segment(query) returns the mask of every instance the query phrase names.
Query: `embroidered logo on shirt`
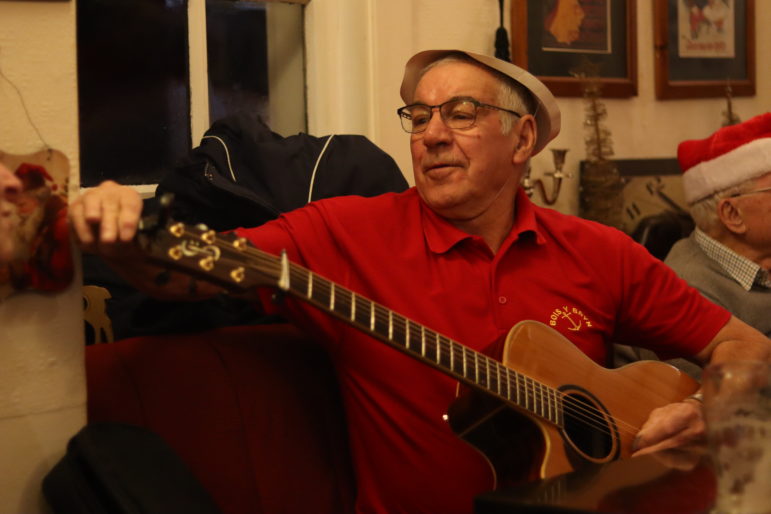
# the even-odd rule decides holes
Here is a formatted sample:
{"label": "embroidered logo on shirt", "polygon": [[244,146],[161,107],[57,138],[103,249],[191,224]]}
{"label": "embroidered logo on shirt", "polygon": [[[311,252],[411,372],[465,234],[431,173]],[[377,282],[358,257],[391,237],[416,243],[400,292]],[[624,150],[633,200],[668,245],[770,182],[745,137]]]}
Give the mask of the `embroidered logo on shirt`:
{"label": "embroidered logo on shirt", "polygon": [[590,328],[592,327],[592,323],[581,310],[575,307],[562,306],[562,307],[557,308],[551,313],[549,321],[550,326],[555,327],[559,324],[566,325],[566,328],[571,331],[580,331],[583,327]]}

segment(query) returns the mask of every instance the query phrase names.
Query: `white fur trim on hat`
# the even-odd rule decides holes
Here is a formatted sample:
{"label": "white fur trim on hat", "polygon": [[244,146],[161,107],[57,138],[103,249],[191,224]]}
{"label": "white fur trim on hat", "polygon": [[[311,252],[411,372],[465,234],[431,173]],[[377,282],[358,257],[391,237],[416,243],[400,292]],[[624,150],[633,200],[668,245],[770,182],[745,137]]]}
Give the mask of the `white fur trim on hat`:
{"label": "white fur trim on hat", "polygon": [[686,201],[691,204],[714,193],[739,184],[745,181],[771,172],[771,138],[762,138],[751,141],[711,160],[701,162],[685,171],[683,178],[683,184]]}

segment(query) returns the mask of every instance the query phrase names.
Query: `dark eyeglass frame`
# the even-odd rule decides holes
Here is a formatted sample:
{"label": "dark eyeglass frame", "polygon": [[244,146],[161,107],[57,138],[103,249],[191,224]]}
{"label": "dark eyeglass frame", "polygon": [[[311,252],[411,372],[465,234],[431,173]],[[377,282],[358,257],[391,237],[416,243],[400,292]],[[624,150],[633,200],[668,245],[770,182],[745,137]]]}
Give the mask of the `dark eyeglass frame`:
{"label": "dark eyeglass frame", "polygon": [[[420,103],[416,103],[403,106],[396,111],[400,119],[402,128],[407,132],[412,134],[416,134],[424,132],[432,118],[435,108],[439,111],[442,121],[448,128],[455,129],[462,129],[471,128],[476,122],[479,108],[484,108],[506,112],[520,118],[524,115],[515,111],[497,106],[480,102],[472,97],[456,97],[437,105],[429,105]],[[443,109],[446,105],[461,102],[468,102],[475,106],[474,115],[469,124],[457,127],[453,127],[448,124],[447,118]],[[427,108],[429,113],[429,117],[423,128],[419,130],[409,130],[405,124],[411,122],[411,114],[406,110],[418,106]]]}
{"label": "dark eyeglass frame", "polygon": [[763,188],[746,192],[740,193],[735,193],[731,195],[728,196],[728,198],[733,198],[759,193],[771,191],[771,187],[765,187],[767,188]]}

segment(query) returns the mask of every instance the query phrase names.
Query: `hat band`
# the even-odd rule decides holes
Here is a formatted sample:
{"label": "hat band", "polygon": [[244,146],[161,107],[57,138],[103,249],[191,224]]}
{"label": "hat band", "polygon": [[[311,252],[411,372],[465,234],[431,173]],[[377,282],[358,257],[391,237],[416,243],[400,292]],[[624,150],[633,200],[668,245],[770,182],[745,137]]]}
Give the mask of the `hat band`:
{"label": "hat band", "polygon": [[767,137],[752,141],[710,160],[701,162],[685,171],[683,178],[683,184],[686,201],[690,204],[718,192],[741,183],[745,181],[771,172],[771,138]]}

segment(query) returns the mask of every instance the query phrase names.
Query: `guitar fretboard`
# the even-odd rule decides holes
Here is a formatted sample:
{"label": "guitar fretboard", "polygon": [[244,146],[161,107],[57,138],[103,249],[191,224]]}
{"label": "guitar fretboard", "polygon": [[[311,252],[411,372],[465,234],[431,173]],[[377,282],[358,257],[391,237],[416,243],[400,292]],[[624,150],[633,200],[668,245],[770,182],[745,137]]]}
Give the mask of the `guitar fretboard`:
{"label": "guitar fretboard", "polygon": [[156,244],[173,242],[174,246],[150,254],[156,258],[187,270],[194,270],[216,279],[226,287],[230,284],[242,288],[265,283],[264,277],[281,290],[324,311],[378,339],[467,384],[481,389],[562,428],[564,419],[562,394],[553,388],[506,367],[498,361],[461,344],[298,265],[289,262],[285,255],[277,257],[248,245],[244,239],[220,235],[212,231],[175,224],[162,237],[158,235]]}
{"label": "guitar fretboard", "polygon": [[434,331],[354,292],[285,259],[273,257],[276,268],[274,277],[279,284],[283,281],[282,289],[384,342],[470,385],[483,389],[499,398],[512,403],[560,427],[563,421],[562,396],[560,392],[531,378],[508,368],[498,361]]}

